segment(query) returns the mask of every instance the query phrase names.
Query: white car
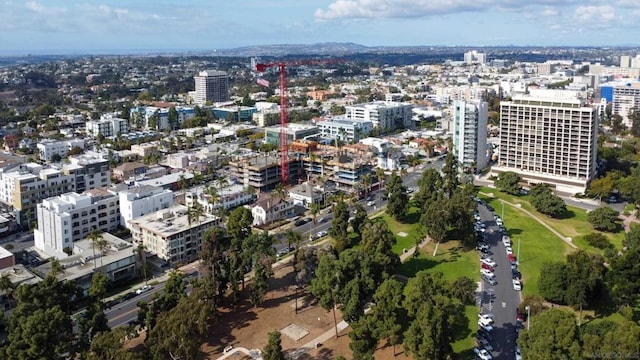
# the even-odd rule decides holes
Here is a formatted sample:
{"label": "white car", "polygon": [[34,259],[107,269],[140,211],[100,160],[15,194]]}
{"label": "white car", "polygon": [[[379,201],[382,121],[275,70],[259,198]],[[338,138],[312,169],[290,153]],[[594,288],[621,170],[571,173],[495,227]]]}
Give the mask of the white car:
{"label": "white car", "polygon": [[487,269],[481,269],[480,271],[482,276],[484,276],[488,278],[494,278],[495,276],[495,274],[491,271]]}
{"label": "white car", "polygon": [[152,288],[152,286],[148,285],[144,285],[136,290],[136,294],[140,295],[141,294],[151,290]]}
{"label": "white car", "polygon": [[506,246],[506,252],[508,255],[512,255],[513,253],[513,251],[511,247],[510,246]]}
{"label": "white car", "polygon": [[370,207],[375,205],[375,201],[369,201],[366,203],[368,204],[366,205]]}
{"label": "white car", "polygon": [[521,352],[519,347],[516,346],[515,351],[515,360],[522,360]]}
{"label": "white car", "polygon": [[493,320],[491,319],[483,318],[479,318],[478,321],[478,325],[481,326],[490,326],[493,322]]}
{"label": "white car", "polygon": [[489,313],[490,314],[478,314],[479,319],[483,319],[482,320],[487,322],[490,324],[494,322],[493,318],[493,314]]}
{"label": "white car", "polygon": [[481,258],[481,263],[483,263],[493,268],[495,268],[497,264],[490,258],[483,258],[482,260]]}
{"label": "white car", "polygon": [[481,359],[482,360],[492,360],[492,355],[486,349],[474,348],[474,352],[476,353],[477,357]]}
{"label": "white car", "polygon": [[522,287],[520,280],[514,279],[511,281],[513,282],[513,286],[514,290],[519,291],[521,291]]}
{"label": "white car", "polygon": [[510,246],[511,244],[510,237],[506,235],[503,235],[502,237],[502,241],[505,246]]}
{"label": "white car", "polygon": [[479,324],[479,327],[487,332],[492,332],[493,328],[491,325],[489,325]]}

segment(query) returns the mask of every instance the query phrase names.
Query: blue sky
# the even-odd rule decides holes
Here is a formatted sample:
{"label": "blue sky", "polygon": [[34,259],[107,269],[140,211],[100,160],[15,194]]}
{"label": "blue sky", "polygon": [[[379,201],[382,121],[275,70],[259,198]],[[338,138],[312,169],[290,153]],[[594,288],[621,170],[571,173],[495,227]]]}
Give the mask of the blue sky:
{"label": "blue sky", "polygon": [[610,0],[606,2],[591,0],[212,0],[153,1],[141,0],[46,0],[32,1],[0,0],[0,53],[47,53],[173,50],[208,50],[270,44],[309,44],[321,42],[353,42],[368,46],[383,45],[470,45],[475,46],[500,45],[638,45],[640,31],[640,0]]}

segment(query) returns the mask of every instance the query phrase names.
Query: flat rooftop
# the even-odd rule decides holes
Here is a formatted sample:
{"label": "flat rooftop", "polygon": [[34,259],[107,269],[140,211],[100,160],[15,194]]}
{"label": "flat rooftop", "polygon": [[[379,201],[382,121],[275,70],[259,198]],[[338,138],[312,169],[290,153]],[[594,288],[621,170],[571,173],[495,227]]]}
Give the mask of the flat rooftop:
{"label": "flat rooftop", "polygon": [[[86,239],[74,242],[73,255],[59,260],[65,271],[55,276],[60,280],[73,280],[81,278],[92,273],[97,269],[102,267],[109,268],[110,265],[135,255],[134,251],[135,247],[130,243],[119,238],[109,233],[101,233],[102,238],[107,241],[107,245],[101,255],[97,246],[94,253],[93,241]],[[44,274],[51,272],[51,262],[38,266],[37,270]]]}
{"label": "flat rooftop", "polygon": [[193,227],[218,221],[217,217],[204,213],[197,219],[191,219],[190,223],[187,214],[188,207],[181,205],[176,205],[170,208],[165,209],[140,217],[127,221],[132,225],[166,238],[186,231]]}

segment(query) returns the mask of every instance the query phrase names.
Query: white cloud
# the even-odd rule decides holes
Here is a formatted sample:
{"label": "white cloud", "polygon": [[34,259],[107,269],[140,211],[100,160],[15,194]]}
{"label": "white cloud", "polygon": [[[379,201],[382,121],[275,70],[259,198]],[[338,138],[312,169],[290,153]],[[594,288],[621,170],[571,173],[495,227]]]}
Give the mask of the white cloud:
{"label": "white cloud", "polygon": [[602,6],[580,6],[575,9],[574,15],[575,19],[581,22],[591,22],[608,23],[616,19],[616,16],[614,8],[608,5]]}
{"label": "white cloud", "polygon": [[560,14],[559,10],[555,8],[548,7],[543,10],[541,15],[545,17],[548,17],[559,16]]}
{"label": "white cloud", "polygon": [[334,0],[326,9],[317,9],[314,16],[319,20],[328,20],[346,18],[398,18],[421,17],[462,12],[500,10],[520,10],[543,6],[555,6],[560,7],[565,6],[588,5],[598,0],[534,0],[530,1],[510,0]]}

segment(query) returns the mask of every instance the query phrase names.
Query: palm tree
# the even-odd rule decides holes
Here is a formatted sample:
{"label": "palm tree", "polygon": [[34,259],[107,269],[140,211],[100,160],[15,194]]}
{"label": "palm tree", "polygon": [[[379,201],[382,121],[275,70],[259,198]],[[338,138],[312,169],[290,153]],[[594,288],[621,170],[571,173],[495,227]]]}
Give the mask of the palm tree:
{"label": "palm tree", "polygon": [[[312,232],[315,232],[315,227],[317,224],[317,216],[320,211],[320,207],[319,204],[314,202],[314,203],[311,204],[310,208],[310,212],[312,216],[313,220],[313,228]],[[312,236],[310,233],[310,237]]]}
{"label": "palm tree", "polygon": [[[95,249],[97,245],[100,249],[100,254],[102,254],[102,251],[106,245],[102,243],[106,243],[106,242],[103,238],[100,233],[97,229],[93,229],[87,237],[87,239],[91,240],[92,244],[94,263],[94,271],[96,268],[96,254]],[[101,257],[101,262],[102,260],[102,255]]]}
{"label": "palm tree", "polygon": [[366,195],[370,191],[371,181],[372,183],[372,178],[371,173],[366,173],[361,177],[363,188],[364,186],[365,194]]}
{"label": "palm tree", "polygon": [[283,199],[285,198],[286,190],[282,183],[278,183],[275,188],[274,190],[278,195],[281,199]]}
{"label": "palm tree", "polygon": [[205,196],[206,194],[208,204],[210,204],[213,210],[214,209],[219,208],[221,204],[216,205],[220,200],[221,198],[217,189],[208,185],[206,185],[204,191]]}
{"label": "palm tree", "polygon": [[187,180],[184,175],[185,174],[180,174],[179,179],[179,183],[181,188],[183,192],[185,192],[187,187]]}
{"label": "palm tree", "polygon": [[378,180],[378,189],[382,189],[383,183],[385,177],[385,173],[383,169],[379,168],[377,168],[375,172],[375,174]]}
{"label": "palm tree", "polygon": [[407,175],[408,174],[407,169],[403,167],[404,168],[401,168],[400,172],[400,176],[403,177]]}
{"label": "palm tree", "polygon": [[426,157],[429,158],[431,157],[434,149],[434,147],[431,142],[425,142],[424,146],[424,150],[426,154]]}
{"label": "palm tree", "polygon": [[136,255],[137,259],[140,264],[140,268],[142,272],[144,280],[145,280],[145,284],[148,284],[147,270],[146,261],[146,247],[143,243],[139,243],[137,247],[133,250]]}

